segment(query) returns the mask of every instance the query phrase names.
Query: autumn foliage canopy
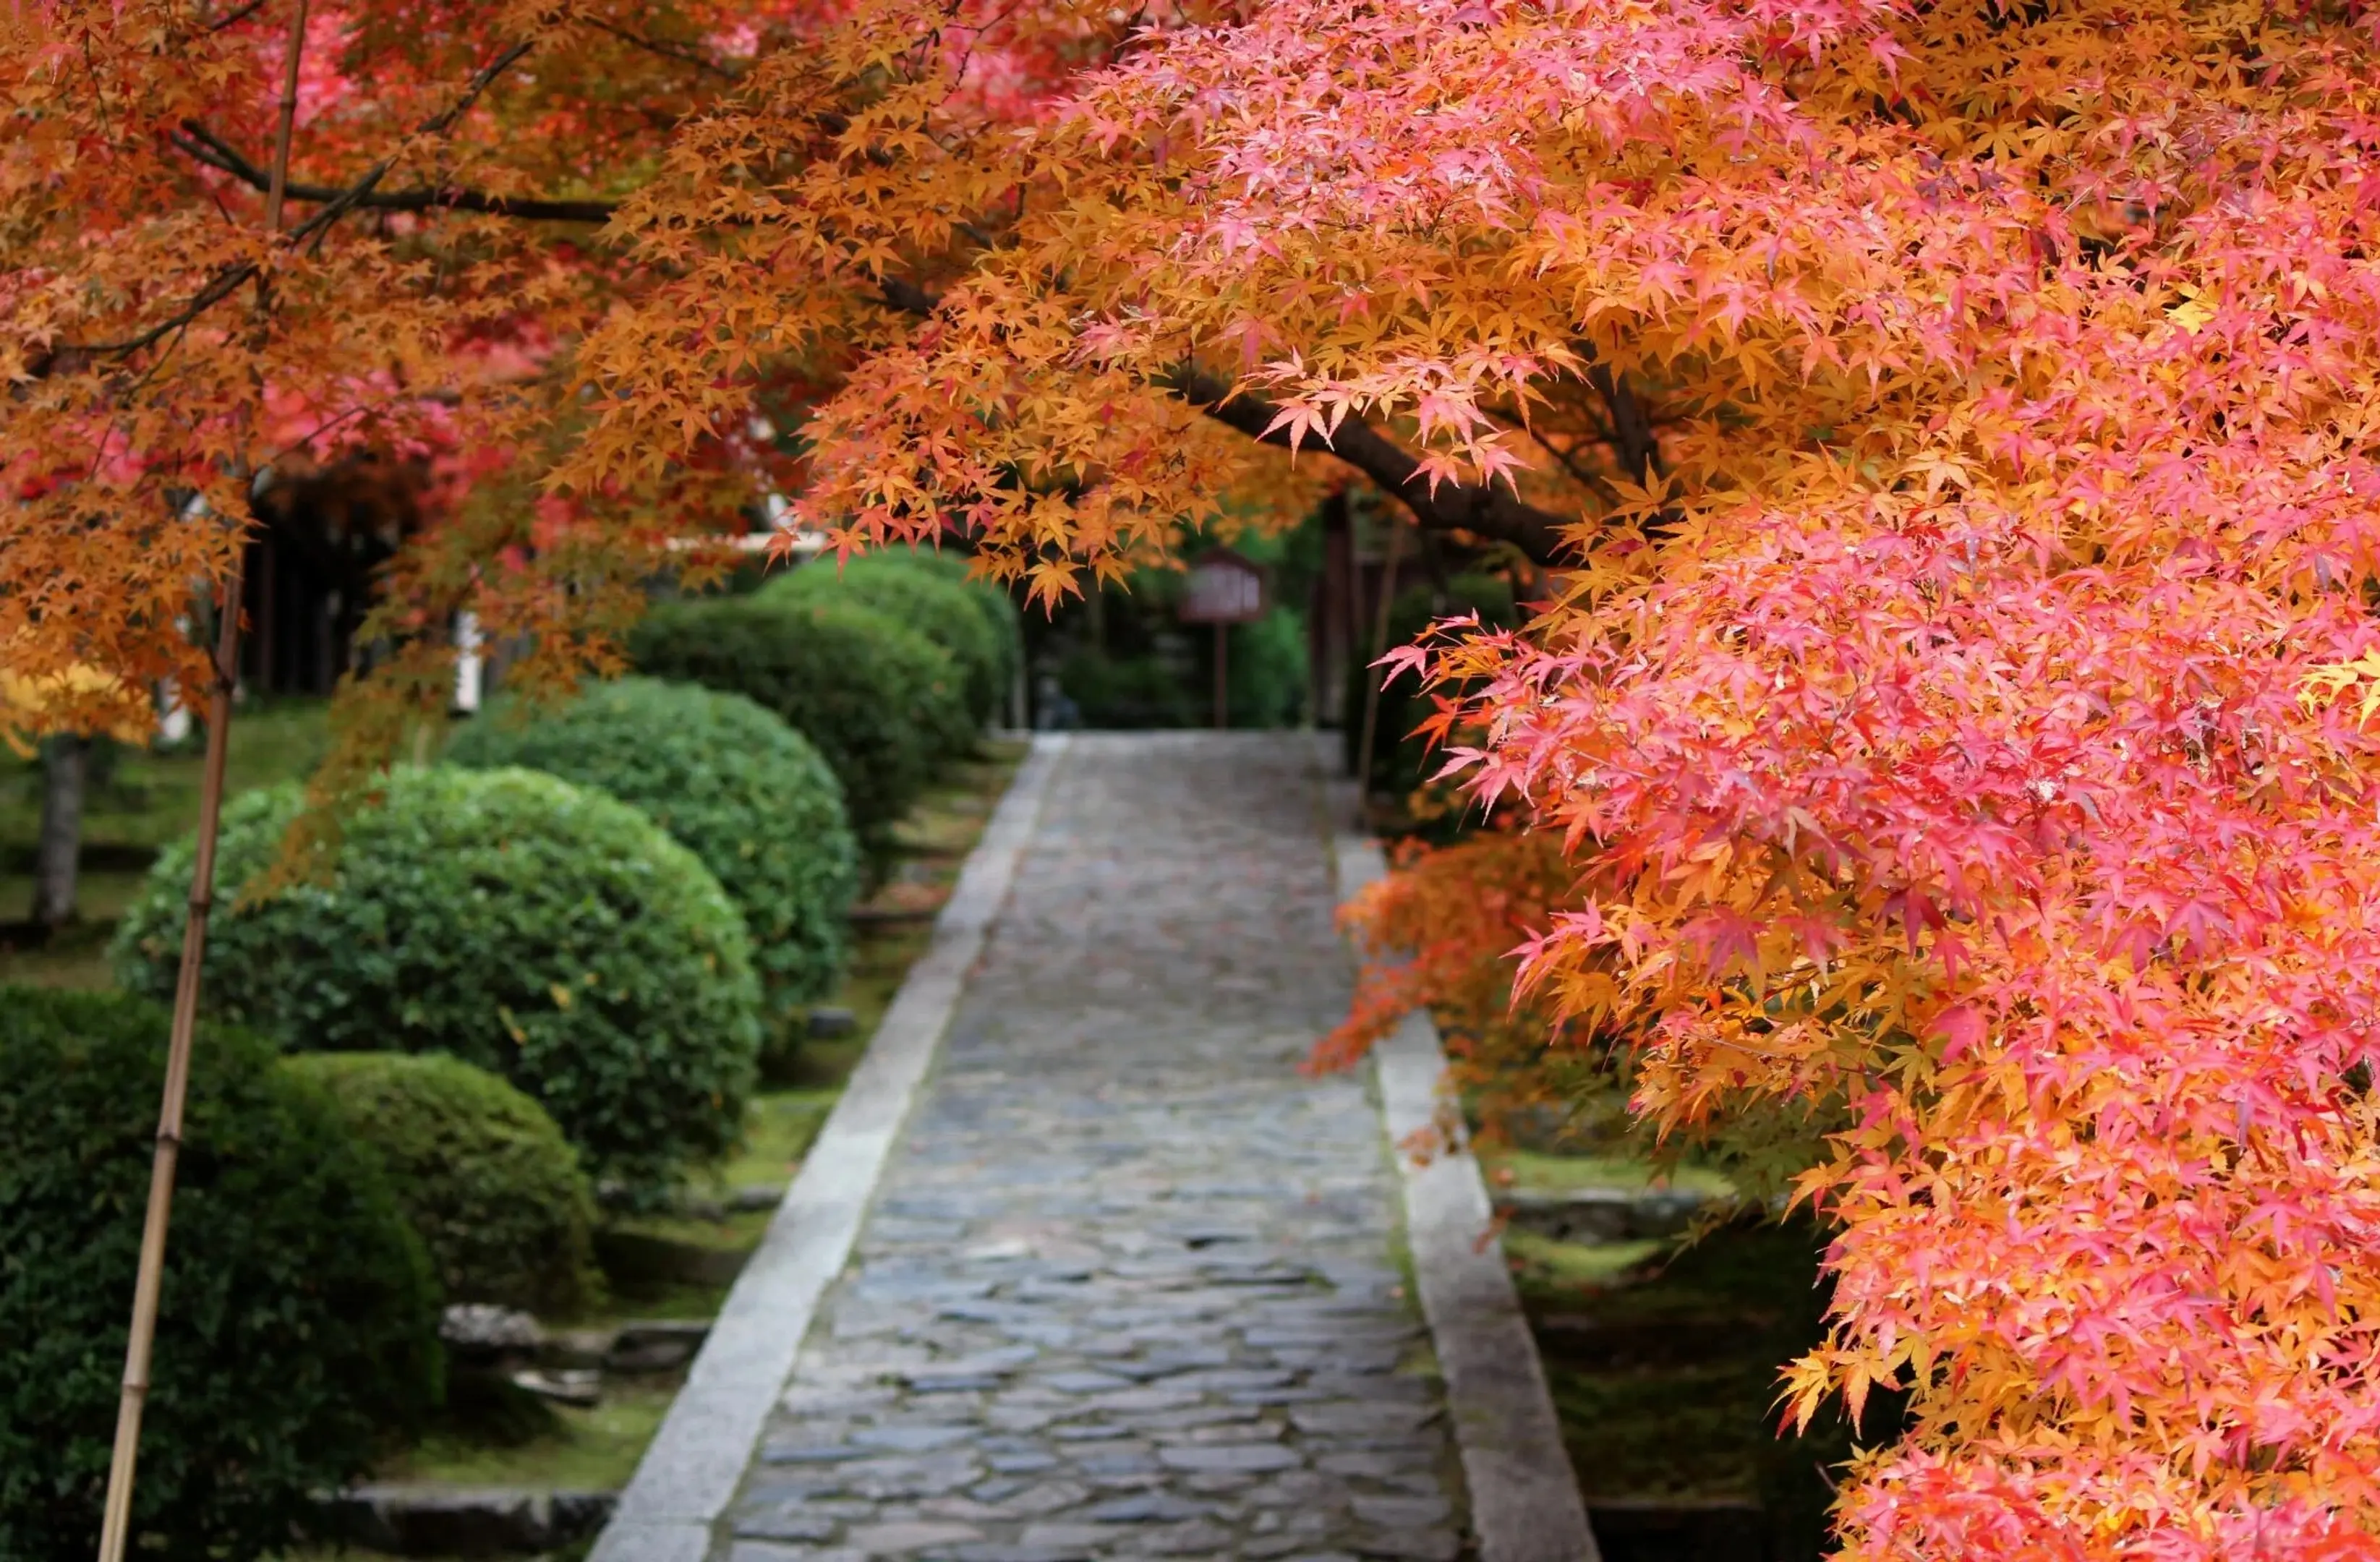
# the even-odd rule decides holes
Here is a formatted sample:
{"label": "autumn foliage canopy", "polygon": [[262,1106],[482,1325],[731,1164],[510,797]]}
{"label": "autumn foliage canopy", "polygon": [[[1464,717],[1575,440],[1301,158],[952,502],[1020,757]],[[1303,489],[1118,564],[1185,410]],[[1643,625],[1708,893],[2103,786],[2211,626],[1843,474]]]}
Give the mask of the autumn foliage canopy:
{"label": "autumn foliage canopy", "polygon": [[1766,1098],[1829,1103],[1846,1125],[1801,1186],[1838,1227],[1832,1334],[1787,1376],[1787,1411],[1906,1387],[1910,1429],[1847,1472],[1838,1516],[1850,1557],[2380,1558],[2380,1109],[2370,1057],[2380,1002],[2380,44],[2360,6],[2138,0],[1264,0],[1123,9],[1055,0],[315,8],[285,233],[254,218],[287,7],[128,1],[106,9],[27,6],[7,44],[8,136],[0,151],[0,456],[14,500],[0,561],[0,641],[30,666],[170,671],[188,578],[222,575],[241,481],[364,439],[446,473],[446,497],[393,576],[382,628],[426,668],[455,605],[592,659],[663,532],[765,485],[851,547],[963,534],[992,570],[1050,598],[1162,547],[1184,518],[1302,503],[1307,480],[1360,475],[1440,528],[1559,567],[1530,625],[1402,653],[1449,695],[1439,723],[1458,775],[1532,839],[1527,926],[1480,924],[1465,948],[1518,940],[1528,1011],[1633,1040],[1640,1111],[1687,1127]]}

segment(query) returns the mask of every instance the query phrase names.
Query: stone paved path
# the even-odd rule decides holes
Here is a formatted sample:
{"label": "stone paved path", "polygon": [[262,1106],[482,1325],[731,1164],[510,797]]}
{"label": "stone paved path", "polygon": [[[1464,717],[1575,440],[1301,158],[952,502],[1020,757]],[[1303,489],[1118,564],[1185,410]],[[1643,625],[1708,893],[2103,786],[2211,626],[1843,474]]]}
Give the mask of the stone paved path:
{"label": "stone paved path", "polygon": [[1062,759],[1013,889],[845,1272],[822,1308],[713,1554],[728,1562],[846,1562],[888,1556],[954,1562],[1064,1562],[1071,1558],[1451,1559],[1463,1554],[1455,1459],[1424,1332],[1394,1260],[1399,1184],[1365,1078],[1304,1079],[1295,1065],[1344,1004],[1348,962],[1330,923],[1333,890],[1312,741],[1294,735],[1077,737]]}

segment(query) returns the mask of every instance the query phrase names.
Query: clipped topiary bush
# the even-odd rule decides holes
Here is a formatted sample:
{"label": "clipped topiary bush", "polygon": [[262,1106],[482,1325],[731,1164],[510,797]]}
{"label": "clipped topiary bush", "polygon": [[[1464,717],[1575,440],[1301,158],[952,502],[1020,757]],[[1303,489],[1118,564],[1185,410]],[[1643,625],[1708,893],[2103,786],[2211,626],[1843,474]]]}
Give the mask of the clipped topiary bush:
{"label": "clipped topiary bush", "polygon": [[568,1312],[587,1298],[592,1277],[593,1199],[576,1154],[553,1120],[535,1101],[496,1075],[444,1055],[369,1052],[300,1055],[285,1059],[285,1068],[321,1089],[335,1105],[350,1134],[377,1155],[397,1204],[428,1251],[449,1303],[483,1302],[548,1314]]}
{"label": "clipped topiary bush", "polygon": [[966,710],[976,729],[995,716],[1006,696],[1011,668],[1006,643],[967,586],[905,551],[852,557],[839,565],[832,557],[822,557],[771,582],[763,590],[764,599],[808,604],[851,603],[880,613],[913,629],[951,655],[964,678]]}
{"label": "clipped topiary bush", "polygon": [[771,1008],[782,1017],[832,992],[847,954],[847,915],[858,886],[858,855],[838,780],[814,746],[778,717],[739,695],[642,677],[589,686],[565,706],[534,714],[499,705],[455,735],[447,761],[481,769],[516,764],[601,790],[637,807],[702,860],[741,911],[751,937],[754,961]]}
{"label": "clipped topiary bush", "polygon": [[934,774],[938,758],[970,732],[956,672],[948,654],[895,621],[856,606],[804,604],[764,592],[751,597],[685,600],[661,605],[646,617],[630,640],[631,658],[641,672],[742,694],[781,717],[815,745],[842,782],[847,809],[864,845],[880,850],[892,824],[907,811]]}
{"label": "clipped topiary bush", "polygon": [[[248,793],[225,808],[218,867],[221,905],[209,940],[203,989],[210,1012],[263,1028],[293,1050],[445,1052],[506,1076],[550,1111],[594,1176],[633,1205],[662,1203],[683,1168],[717,1158],[735,1143],[760,1036],[760,1001],[741,915],[702,864],[625,803],[534,771],[433,768],[394,770],[380,801],[347,818],[337,855],[306,881],[250,905],[228,898],[273,860],[302,800],[295,785]],[[113,954],[125,987],[155,996],[171,989],[192,856],[187,839],[162,856],[120,926]]]}
{"label": "clipped topiary bush", "polygon": [[1007,587],[993,580],[974,575],[968,557],[956,552],[924,549],[889,548],[872,557],[886,563],[929,574],[963,587],[996,638],[1002,654],[1001,672],[1002,697],[1026,659],[1024,626],[1016,600]]}
{"label": "clipped topiary bush", "polygon": [[[278,1556],[317,1492],[356,1480],[392,1439],[416,1427],[439,1399],[438,1293],[429,1263],[374,1164],[319,1088],[280,1072],[269,1040],[212,1026],[197,1037],[135,1495],[133,1554],[161,1562]],[[29,1561],[90,1556],[96,1551],[151,1168],[169,1025],[164,1009],[128,997],[0,988],[0,1556]]]}

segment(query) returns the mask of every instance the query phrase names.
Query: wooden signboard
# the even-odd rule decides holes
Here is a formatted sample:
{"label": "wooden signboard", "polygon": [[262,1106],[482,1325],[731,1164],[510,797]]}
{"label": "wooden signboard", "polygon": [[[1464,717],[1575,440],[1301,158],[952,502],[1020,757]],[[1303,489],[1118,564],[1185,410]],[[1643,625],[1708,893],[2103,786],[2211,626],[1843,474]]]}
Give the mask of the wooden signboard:
{"label": "wooden signboard", "polygon": [[1211,624],[1214,636],[1214,725],[1220,730],[1228,725],[1227,687],[1227,648],[1229,625],[1260,619],[1268,609],[1266,571],[1230,548],[1216,548],[1203,554],[1188,566],[1186,587],[1178,615],[1183,623]]}

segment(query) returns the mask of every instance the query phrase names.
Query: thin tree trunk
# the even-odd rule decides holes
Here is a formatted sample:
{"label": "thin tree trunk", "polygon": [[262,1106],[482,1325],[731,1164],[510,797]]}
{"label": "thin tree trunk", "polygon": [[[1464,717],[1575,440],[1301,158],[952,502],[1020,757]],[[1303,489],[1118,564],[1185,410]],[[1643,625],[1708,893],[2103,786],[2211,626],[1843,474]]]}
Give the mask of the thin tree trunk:
{"label": "thin tree trunk", "polygon": [[[167,1061],[102,1528],[98,1562],[124,1562],[132,1536],[132,1509],[140,1424],[148,1393],[171,1205],[178,1160],[213,881],[233,690],[237,673],[243,569],[246,548],[235,547],[227,577],[215,591],[216,633],[192,878],[170,1028]],[[280,234],[309,0],[294,0],[266,214],[266,231],[276,239]],[[268,326],[269,295],[260,287],[259,334]],[[236,469],[251,500],[253,473],[244,458]]]}
{"label": "thin tree trunk", "polygon": [[43,796],[37,843],[31,922],[45,934],[77,919],[79,862],[92,739],[79,733],[59,733],[46,740],[42,746]]}

